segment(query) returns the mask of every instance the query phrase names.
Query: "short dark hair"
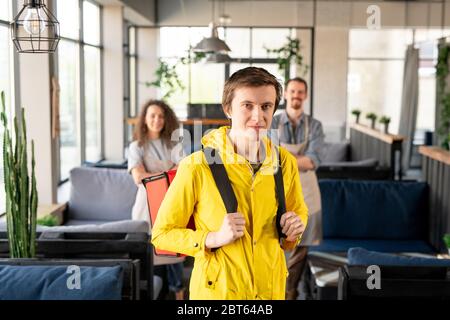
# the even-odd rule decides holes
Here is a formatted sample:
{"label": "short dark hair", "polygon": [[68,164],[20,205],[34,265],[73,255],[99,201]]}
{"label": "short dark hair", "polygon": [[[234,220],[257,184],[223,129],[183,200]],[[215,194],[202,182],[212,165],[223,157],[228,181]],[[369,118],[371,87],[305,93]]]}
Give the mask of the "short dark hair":
{"label": "short dark hair", "polygon": [[305,85],[305,89],[307,93],[308,91],[308,86],[307,81],[300,77],[294,77],[296,78],[289,79],[285,84],[285,88],[287,89],[289,83],[293,81],[299,82],[304,84]]}
{"label": "short dark hair", "polygon": [[257,87],[269,85],[274,87],[276,92],[276,99],[274,109],[274,113],[278,106],[282,96],[282,87],[278,80],[270,73],[266,70],[262,68],[254,67],[246,67],[248,68],[241,69],[235,72],[226,82],[224,86],[222,101],[222,106],[225,112],[229,108],[234,97],[234,92],[237,88],[246,87]]}

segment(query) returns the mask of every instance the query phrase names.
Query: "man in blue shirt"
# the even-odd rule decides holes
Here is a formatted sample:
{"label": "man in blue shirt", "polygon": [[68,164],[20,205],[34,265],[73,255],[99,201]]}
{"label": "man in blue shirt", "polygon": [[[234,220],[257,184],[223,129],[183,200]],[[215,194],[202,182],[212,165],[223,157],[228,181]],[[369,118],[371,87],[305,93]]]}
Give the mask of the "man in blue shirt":
{"label": "man in blue shirt", "polygon": [[286,299],[296,299],[298,295],[297,288],[303,272],[306,261],[307,250],[309,245],[315,245],[319,244],[322,237],[320,192],[315,171],[318,167],[323,156],[324,148],[324,135],[321,122],[304,113],[304,103],[308,96],[307,92],[308,88],[307,82],[301,78],[293,78],[288,81],[285,87],[284,96],[286,103],[286,109],[278,115],[274,116],[272,124],[272,129],[277,129],[280,144],[293,154],[297,159],[297,163],[300,174],[300,178],[306,205],[308,208],[309,217],[308,224],[301,241],[301,245],[294,249],[288,260],[288,266],[289,274],[286,287]]}

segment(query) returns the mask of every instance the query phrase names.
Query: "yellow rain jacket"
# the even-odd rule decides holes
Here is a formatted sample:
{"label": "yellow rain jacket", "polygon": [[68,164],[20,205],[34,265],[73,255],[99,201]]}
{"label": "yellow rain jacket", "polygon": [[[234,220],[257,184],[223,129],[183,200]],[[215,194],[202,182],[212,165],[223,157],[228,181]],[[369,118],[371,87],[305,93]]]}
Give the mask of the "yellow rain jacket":
{"label": "yellow rain jacket", "polygon": [[[227,212],[204,155],[202,151],[195,152],[181,161],[176,175],[162,203],[152,230],[152,243],[158,248],[193,256],[195,260],[190,282],[190,299],[284,299],[286,279],[288,273],[283,249],[292,249],[299,243],[283,241],[281,248],[276,226],[277,199],[273,174],[278,162],[269,139],[264,139],[266,157],[260,169],[254,174],[249,162],[236,153],[226,134],[228,127],[221,127],[204,136],[202,140],[203,147],[212,147],[219,151],[238,202],[238,211],[244,215],[246,222],[244,236],[229,244],[224,246],[213,252],[204,246],[208,232],[219,230]],[[296,160],[287,150],[280,148],[287,211],[295,211],[306,226],[308,214],[303,198]],[[195,219],[196,231],[185,228],[192,214]]]}

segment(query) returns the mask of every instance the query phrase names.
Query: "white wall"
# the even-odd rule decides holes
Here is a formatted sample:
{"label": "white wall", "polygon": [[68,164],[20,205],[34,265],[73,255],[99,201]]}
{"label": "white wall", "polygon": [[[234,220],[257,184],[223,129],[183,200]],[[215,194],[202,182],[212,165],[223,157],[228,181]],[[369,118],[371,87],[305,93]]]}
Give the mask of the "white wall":
{"label": "white wall", "polygon": [[158,57],[159,33],[159,29],[155,28],[139,28],[137,31],[137,50],[139,58],[138,57],[137,74],[137,99],[138,113],[142,105],[148,100],[157,98],[157,91],[155,87],[148,87],[143,84],[146,82],[150,82],[154,81],[154,72],[158,65],[157,61]]}
{"label": "white wall", "polygon": [[123,64],[124,55],[123,52],[123,8],[120,6],[105,6],[103,10],[104,31],[103,35],[104,47],[104,66],[103,70],[104,88],[104,142],[105,158],[109,160],[119,160],[124,158],[124,140],[123,136],[124,124],[124,111]]}
{"label": "white wall", "polygon": [[[40,204],[50,204],[56,202],[56,191],[57,187],[56,174],[56,164],[53,158],[51,130],[51,113],[50,66],[50,54],[28,54],[20,53],[15,55],[18,67],[15,71],[15,76],[18,86],[15,90],[16,94],[20,94],[15,99],[21,107],[25,108],[25,114],[27,130],[29,170],[31,176],[31,140],[34,140],[35,151],[37,190]],[[22,10],[23,2],[17,2],[17,10]]]}
{"label": "white wall", "polygon": [[29,145],[28,153],[30,162],[29,167],[29,174],[31,174],[31,141],[33,138],[35,145],[36,174],[38,197],[39,195],[39,203],[44,204],[54,203],[56,198],[56,186],[53,180],[52,174],[55,175],[55,165],[52,158],[51,119],[50,93],[49,58],[48,54],[20,54],[19,59],[20,81],[20,96],[21,106],[25,108],[25,115],[27,122],[27,130]]}
{"label": "white wall", "polygon": [[347,28],[341,27],[324,26],[316,28],[316,44],[314,70],[314,117],[322,121],[327,141],[334,142],[342,140],[344,136],[344,130],[346,118],[347,82],[348,32]]}
{"label": "white wall", "polygon": [[133,19],[138,19],[141,23],[145,23],[144,20],[148,23],[153,24],[155,21],[155,0],[144,0],[146,1],[138,0],[121,0],[121,2],[125,4],[125,15],[128,16],[133,17]]}

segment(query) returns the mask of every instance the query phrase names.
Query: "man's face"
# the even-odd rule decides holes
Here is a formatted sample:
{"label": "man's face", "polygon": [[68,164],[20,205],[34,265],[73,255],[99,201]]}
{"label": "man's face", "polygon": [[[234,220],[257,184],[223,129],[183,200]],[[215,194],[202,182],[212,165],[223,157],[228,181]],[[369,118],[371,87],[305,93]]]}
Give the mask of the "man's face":
{"label": "man's face", "polygon": [[284,92],[284,97],[286,101],[286,108],[291,108],[295,110],[302,110],[303,108],[303,104],[307,97],[307,93],[305,84],[297,81],[290,81]]}
{"label": "man's face", "polygon": [[232,123],[232,130],[239,134],[236,136],[245,138],[252,141],[258,141],[261,137],[267,133],[267,129],[270,128],[274,112],[276,97],[276,91],[274,87],[270,85],[265,86],[255,87],[245,87],[237,88],[234,92],[234,97],[231,103],[231,108],[227,111],[231,115]]}

